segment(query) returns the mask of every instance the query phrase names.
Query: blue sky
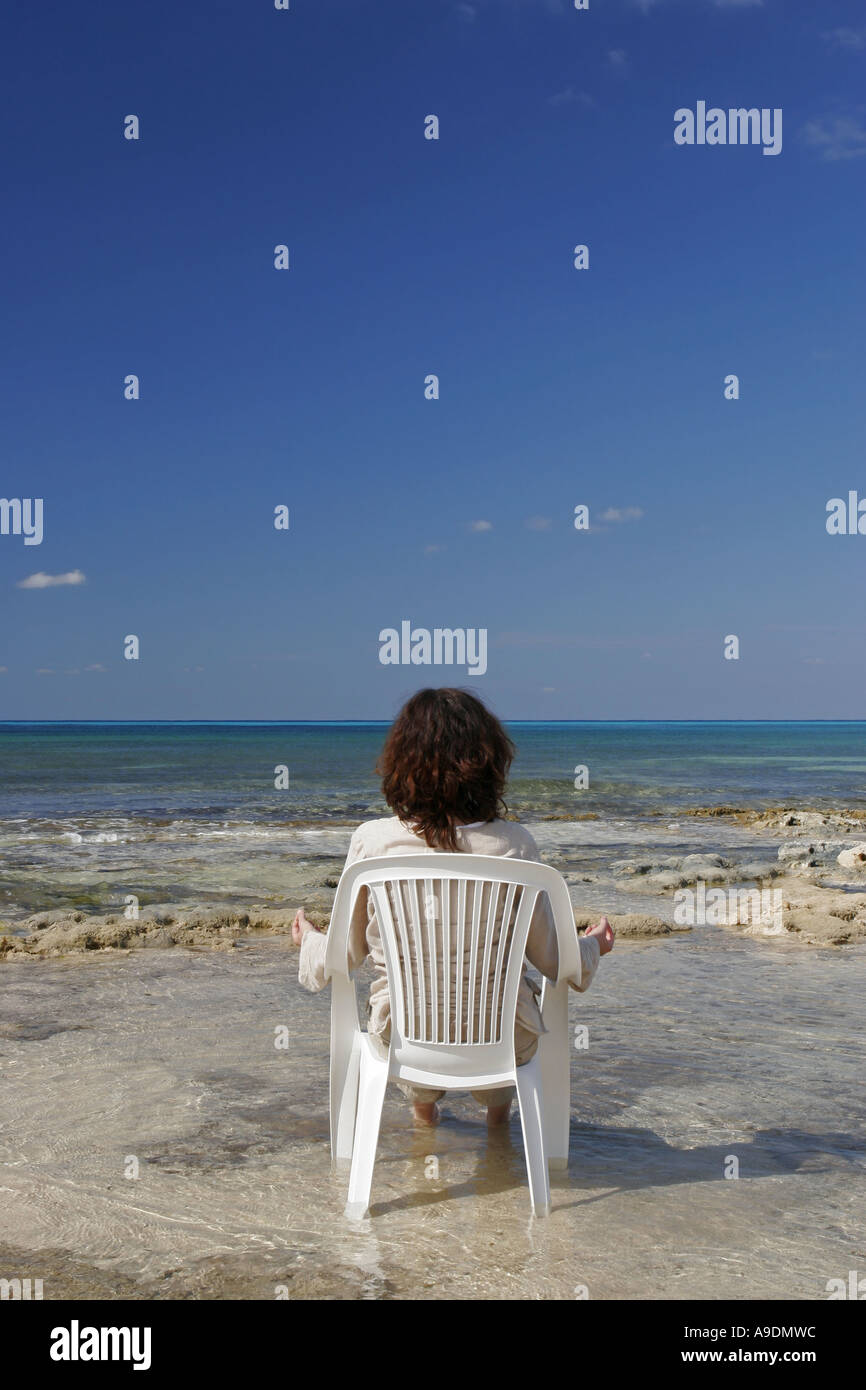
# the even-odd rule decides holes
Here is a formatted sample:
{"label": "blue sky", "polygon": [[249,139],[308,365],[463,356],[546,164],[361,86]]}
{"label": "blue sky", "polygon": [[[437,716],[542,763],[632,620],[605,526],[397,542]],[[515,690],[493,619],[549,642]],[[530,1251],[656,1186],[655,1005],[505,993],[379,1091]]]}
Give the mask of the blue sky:
{"label": "blue sky", "polygon": [[[866,12],[859,2],[593,0],[585,13],[566,0],[293,0],[286,14],[266,0],[43,5],[8,15],[3,53],[4,195],[3,497],[45,499],[43,544],[0,534],[0,718],[388,718],[409,691],[429,682],[471,685],[506,718],[842,718],[866,714],[865,536],[828,536],[826,501],[866,487],[863,431],[866,358],[862,257],[866,158]],[[488,673],[380,664],[378,633],[406,618],[417,627],[487,628]],[[707,105],[783,109],[783,150],[674,145],[674,110]],[[590,506],[590,532],[573,529],[574,506]],[[123,400],[126,374],[140,376],[141,400]],[[123,660],[125,635],[140,637],[140,661]],[[590,269],[574,270],[572,247],[589,245]],[[725,635],[740,637],[740,660],[723,660]],[[740,400],[723,399],[726,374],[740,376]],[[276,244],[290,246],[291,269],[274,270]],[[440,400],[424,400],[426,374],[439,374]],[[140,140],[122,138],[126,115],[140,117]],[[290,507],[290,530],[273,529],[276,505]],[[426,115],[440,117],[440,140],[424,140]]]}

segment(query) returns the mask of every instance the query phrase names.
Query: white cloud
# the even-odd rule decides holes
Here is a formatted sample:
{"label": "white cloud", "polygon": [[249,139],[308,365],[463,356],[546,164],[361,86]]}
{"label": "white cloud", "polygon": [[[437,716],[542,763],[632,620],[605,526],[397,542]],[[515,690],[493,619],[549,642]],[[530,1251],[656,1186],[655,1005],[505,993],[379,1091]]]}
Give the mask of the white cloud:
{"label": "white cloud", "polygon": [[424,553],[430,555],[440,553],[444,547],[438,544],[429,544],[424,547]]}
{"label": "white cloud", "polygon": [[[491,8],[496,9],[505,6],[512,9],[544,9],[551,13],[558,14],[563,13],[572,8],[572,0],[561,0],[495,0]],[[476,3],[470,3],[466,0],[460,0],[456,7],[456,11],[461,18],[470,22],[475,19],[481,6],[482,0],[476,0]],[[483,0],[484,3],[491,4],[491,0]]]}
{"label": "white cloud", "polygon": [[[764,0],[706,0],[706,3],[710,4],[719,9],[741,9],[762,7]],[[634,0],[635,5],[642,13],[649,14],[661,0]]]}
{"label": "white cloud", "polygon": [[55,670],[51,668],[39,668],[35,671],[37,675],[52,675],[56,674]]}
{"label": "white cloud", "polygon": [[628,55],[624,49],[609,49],[606,56],[608,64],[612,69],[622,74],[627,72],[629,64]]}
{"label": "white cloud", "polygon": [[77,586],[86,582],[84,572],[77,570],[53,576],[43,572],[37,572],[17,582],[16,586],[25,589],[42,589],[55,586]]}
{"label": "white cloud", "polygon": [[600,520],[604,522],[617,523],[640,519],[644,515],[641,508],[631,506],[623,508],[609,508],[600,515]]}
{"label": "white cloud", "polygon": [[525,523],[526,528],[535,531],[546,531],[550,529],[552,523],[550,518],[538,516],[532,516],[527,519]]}
{"label": "white cloud", "polygon": [[474,532],[487,532],[493,530],[493,524],[486,520],[477,520],[469,523],[470,529]]}
{"label": "white cloud", "polygon": [[107,668],[103,664],[99,663],[95,663],[85,667],[85,671],[105,672]]}
{"label": "white cloud", "polygon": [[597,104],[593,97],[588,93],[582,90],[578,91],[571,85],[548,98],[548,104],[552,106],[562,106],[578,104],[588,108],[595,108]]}
{"label": "white cloud", "polygon": [[866,25],[857,29],[843,26],[830,31],[824,31],[821,35],[822,39],[833,49],[841,49],[849,51],[861,51],[866,49]]}
{"label": "white cloud", "polygon": [[866,129],[860,119],[855,117],[836,116],[819,118],[807,123],[803,130],[803,138],[808,145],[819,151],[823,160],[836,161],[861,157],[866,154]]}

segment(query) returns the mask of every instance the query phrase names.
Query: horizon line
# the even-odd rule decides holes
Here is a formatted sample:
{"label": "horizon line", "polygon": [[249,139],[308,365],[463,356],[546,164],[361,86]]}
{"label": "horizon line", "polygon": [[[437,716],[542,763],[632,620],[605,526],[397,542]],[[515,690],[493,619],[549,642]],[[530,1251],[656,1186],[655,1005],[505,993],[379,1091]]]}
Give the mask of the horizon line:
{"label": "horizon line", "polygon": [[[364,726],[388,726],[394,719],[365,719],[343,718],[313,720],[309,719],[62,719],[0,719],[0,728],[17,725],[37,727],[103,725],[134,726],[223,726],[230,725],[253,726],[331,726],[335,725]],[[775,719],[759,718],[664,718],[571,719],[537,718],[530,719],[512,716],[498,716],[505,724],[595,724],[604,725],[627,724],[769,724],[787,725],[808,724],[866,724],[866,717],[836,717]]]}

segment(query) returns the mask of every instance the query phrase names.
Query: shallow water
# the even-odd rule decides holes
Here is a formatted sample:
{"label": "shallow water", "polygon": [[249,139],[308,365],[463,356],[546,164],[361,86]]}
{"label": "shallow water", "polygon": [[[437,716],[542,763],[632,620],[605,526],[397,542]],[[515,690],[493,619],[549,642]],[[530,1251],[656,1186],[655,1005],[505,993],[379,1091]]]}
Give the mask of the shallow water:
{"label": "shallow water", "polygon": [[[321,889],[341,869],[351,829],[363,820],[388,813],[373,771],[388,725],[333,724],[170,724],[0,725],[0,916],[9,923],[44,909],[118,910],[130,893],[143,905],[200,902],[289,904],[301,890]],[[672,853],[722,845],[725,829],[683,818],[679,837],[667,827],[678,813],[700,804],[866,806],[866,723],[759,724],[649,723],[516,723],[509,726],[518,750],[506,796],[512,812],[538,829],[540,847],[577,849],[596,873],[637,845]],[[589,788],[575,790],[575,767],[589,769]],[[275,767],[288,768],[289,787],[275,789]],[[577,814],[600,819],[572,821]]]}
{"label": "shallow water", "polygon": [[[824,1298],[827,1280],[866,1270],[866,1148],[862,1089],[866,1063],[866,947],[814,952],[701,927],[685,937],[644,944],[618,943],[586,995],[572,997],[572,1021],[588,1024],[590,1048],[573,1056],[571,1157],[568,1174],[553,1174],[551,1217],[531,1219],[517,1119],[503,1132],[489,1134],[470,1097],[447,1098],[436,1130],[413,1131],[403,1097],[389,1087],[369,1217],[359,1228],[343,1221],[346,1176],[330,1170],[327,1108],[328,992],[312,997],[297,987],[295,952],[282,939],[247,942],[227,954],[175,950],[5,966],[0,1011],[0,1050],[5,1078],[0,1166],[0,1276],[44,1278],[44,1297],[261,1297],[400,1298],[574,1298],[584,1285],[591,1298]],[[275,1028],[288,1025],[290,1050],[275,1049]],[[739,1160],[739,1179],[722,1176],[731,1156]],[[123,1164],[135,1156],[140,1176],[126,1179]]]}

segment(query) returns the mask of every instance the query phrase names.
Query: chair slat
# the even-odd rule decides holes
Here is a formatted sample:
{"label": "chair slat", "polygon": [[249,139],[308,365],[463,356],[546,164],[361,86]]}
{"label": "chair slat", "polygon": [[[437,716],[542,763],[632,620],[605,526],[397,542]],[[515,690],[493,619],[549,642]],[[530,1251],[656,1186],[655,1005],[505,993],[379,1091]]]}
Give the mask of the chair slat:
{"label": "chair slat", "polygon": [[440,1042],[439,1031],[439,953],[437,949],[437,926],[436,917],[437,913],[432,879],[424,879],[424,913],[427,925],[428,959],[432,1042],[436,1043]]}
{"label": "chair slat", "polygon": [[478,1041],[476,1034],[476,989],[477,957],[479,944],[480,922],[484,884],[478,881],[472,881],[473,892],[472,915],[470,938],[470,954],[469,977],[467,993],[468,1039],[469,1044]]}
{"label": "chair slat", "polygon": [[466,908],[466,880],[461,878],[458,882],[457,893],[457,938],[455,954],[455,1043],[463,1043],[463,1017],[462,1012],[463,996],[465,920]]}
{"label": "chair slat", "polygon": [[393,896],[396,901],[397,920],[402,959],[404,982],[408,974],[408,980],[405,985],[407,999],[408,1019],[404,1024],[407,1036],[413,1039],[416,1035],[415,1016],[415,992],[413,980],[413,956],[410,946],[401,884],[397,882],[391,885]]}
{"label": "chair slat", "polygon": [[452,1042],[451,1031],[451,904],[450,883],[446,880],[438,880],[440,901],[442,906],[442,948],[443,970],[443,1030],[445,1041]]}
{"label": "chair slat", "polygon": [[410,890],[408,894],[410,906],[411,923],[418,985],[418,1010],[419,1026],[417,1036],[418,1041],[429,1041],[427,1022],[427,994],[425,974],[425,954],[423,949],[421,921],[418,904],[418,879],[413,879],[408,886]]}
{"label": "chair slat", "polygon": [[484,937],[483,956],[481,974],[478,1018],[479,1022],[478,1042],[491,1042],[487,1017],[487,1002],[491,952],[496,926],[496,915],[503,884],[498,883],[490,884],[488,903],[488,907]]}
{"label": "chair slat", "polygon": [[[392,906],[388,885],[382,883],[370,884],[370,890],[373,900],[376,918],[379,926],[380,937],[383,941],[390,927],[391,934],[395,933]],[[401,971],[395,981],[394,1013],[398,1027],[406,1031],[406,987],[405,974]]]}
{"label": "chair slat", "polygon": [[512,920],[517,884],[508,884],[502,915],[496,960],[491,1009],[491,1032],[490,1041],[499,1041],[501,1037],[500,1008],[500,992],[503,967],[509,956],[513,924]]}

